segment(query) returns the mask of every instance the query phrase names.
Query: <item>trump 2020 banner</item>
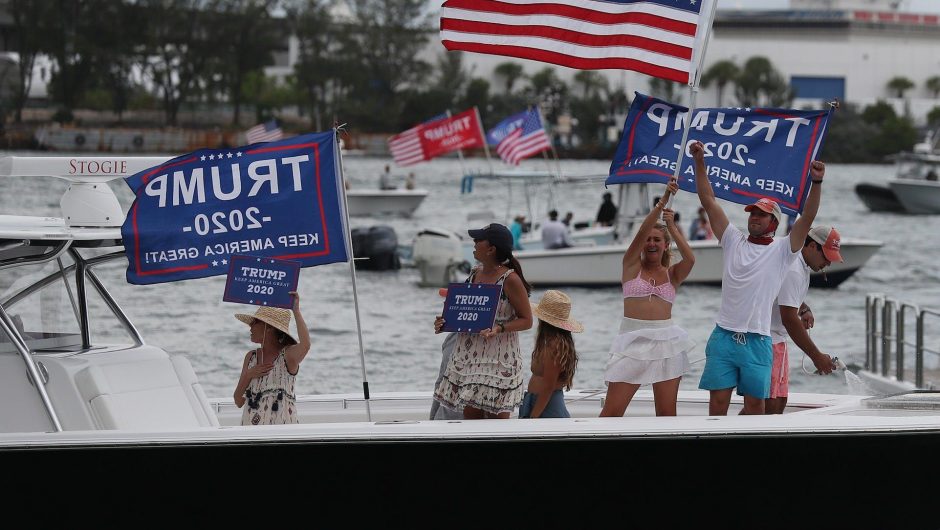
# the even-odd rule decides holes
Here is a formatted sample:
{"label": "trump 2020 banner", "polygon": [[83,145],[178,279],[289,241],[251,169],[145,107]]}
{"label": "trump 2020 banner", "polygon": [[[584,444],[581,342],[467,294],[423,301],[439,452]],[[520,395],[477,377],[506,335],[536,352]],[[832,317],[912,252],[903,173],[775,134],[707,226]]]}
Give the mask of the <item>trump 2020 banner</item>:
{"label": "trump 2020 banner", "polygon": [[[794,215],[802,211],[810,188],[809,179],[810,165],[821,147],[830,117],[831,110],[801,110],[750,108],[700,108],[694,110],[679,179],[680,190],[696,193],[694,162],[687,148],[696,140],[704,143],[707,172],[716,197],[740,204],[748,204],[763,196],[776,200],[785,214]],[[626,119],[621,139],[611,165],[606,184],[640,183],[666,183],[673,176],[688,109],[656,98],[637,93]]]}
{"label": "trump 2020 banner", "polygon": [[297,261],[304,267],[346,261],[348,253],[344,235],[344,220],[335,131],[298,136],[280,141],[227,149],[203,149],[175,158],[125,179],[136,196],[122,227],[122,236],[128,260],[127,281],[133,284],[150,284],[227,274],[232,254],[241,254]]}

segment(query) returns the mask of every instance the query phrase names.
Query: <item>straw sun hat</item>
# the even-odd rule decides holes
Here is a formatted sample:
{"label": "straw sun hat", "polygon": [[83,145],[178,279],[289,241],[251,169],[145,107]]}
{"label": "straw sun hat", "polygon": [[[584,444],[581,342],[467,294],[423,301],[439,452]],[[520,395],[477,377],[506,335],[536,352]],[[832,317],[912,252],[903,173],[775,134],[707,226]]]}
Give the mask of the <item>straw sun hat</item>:
{"label": "straw sun hat", "polygon": [[284,333],[296,344],[298,341],[290,331],[291,311],[286,309],[264,306],[260,306],[253,315],[249,314],[237,313],[233,316],[239,320],[249,325],[256,319],[266,323],[276,329]]}
{"label": "straw sun hat", "polygon": [[548,290],[543,295],[538,304],[532,304],[532,310],[534,315],[541,320],[556,327],[577,333],[583,332],[584,328],[582,324],[570,317],[571,301],[569,297],[560,291],[554,290]]}

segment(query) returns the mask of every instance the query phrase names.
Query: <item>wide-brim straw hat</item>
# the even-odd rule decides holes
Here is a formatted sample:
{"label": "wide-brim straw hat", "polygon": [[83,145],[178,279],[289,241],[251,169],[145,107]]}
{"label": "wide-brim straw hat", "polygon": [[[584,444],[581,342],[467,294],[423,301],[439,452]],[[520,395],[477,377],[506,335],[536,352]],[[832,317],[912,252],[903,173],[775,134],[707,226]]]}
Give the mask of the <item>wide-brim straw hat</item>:
{"label": "wide-brim straw hat", "polygon": [[295,344],[299,342],[290,330],[291,315],[291,311],[286,309],[264,306],[260,306],[253,315],[251,314],[237,313],[233,316],[239,320],[250,326],[253,320],[259,320],[286,334]]}
{"label": "wide-brim straw hat", "polygon": [[532,304],[532,310],[534,315],[539,319],[553,326],[572,332],[579,333],[585,329],[582,324],[570,316],[571,306],[571,299],[565,294],[556,290],[547,290],[537,304]]}

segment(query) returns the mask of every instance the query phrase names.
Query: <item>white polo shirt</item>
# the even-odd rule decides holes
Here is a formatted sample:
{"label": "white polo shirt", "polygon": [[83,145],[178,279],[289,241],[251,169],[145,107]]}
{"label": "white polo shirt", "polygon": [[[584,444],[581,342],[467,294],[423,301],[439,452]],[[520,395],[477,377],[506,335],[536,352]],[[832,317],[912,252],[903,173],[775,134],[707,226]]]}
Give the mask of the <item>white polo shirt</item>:
{"label": "white polo shirt", "polygon": [[723,249],[723,260],[724,264],[722,277],[721,306],[716,324],[729,331],[756,333],[770,337],[771,310],[789,267],[801,253],[791,251],[789,236],[777,238],[769,245],[760,245],[748,242],[747,235],[730,223],[722,235],[720,244]]}
{"label": "white polo shirt", "polygon": [[788,334],[782,320],[779,306],[785,306],[799,309],[807,294],[810,281],[811,268],[806,263],[801,252],[798,259],[790,266],[773,307],[771,325],[771,337],[774,344],[787,341]]}

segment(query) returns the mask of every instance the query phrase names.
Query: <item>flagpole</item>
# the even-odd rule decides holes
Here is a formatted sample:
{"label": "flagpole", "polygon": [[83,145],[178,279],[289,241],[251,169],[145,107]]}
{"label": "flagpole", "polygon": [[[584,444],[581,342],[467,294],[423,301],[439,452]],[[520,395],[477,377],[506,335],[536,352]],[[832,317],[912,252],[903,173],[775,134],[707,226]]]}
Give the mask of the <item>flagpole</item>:
{"label": "flagpole", "polygon": [[[699,83],[702,72],[702,67],[710,38],[711,31],[715,12],[718,0],[713,0],[709,6],[709,10],[707,22],[707,27],[698,63],[696,66],[695,74],[689,86],[690,100],[688,112],[686,118],[674,173],[671,180],[678,182],[680,172],[686,148],[688,136],[696,105],[699,88]],[[668,191],[664,194],[667,202],[667,207],[671,207],[672,202],[674,197]]]}
{"label": "flagpole", "polygon": [[482,137],[482,141],[484,148],[486,158],[490,173],[492,174],[494,173],[488,145],[486,138],[485,130],[483,126],[481,116],[478,107],[474,105],[474,109],[476,116],[480,132]]}
{"label": "flagpole", "polygon": [[[548,135],[550,147],[556,162],[557,172],[557,176],[561,178],[561,169],[559,160],[555,149],[552,135]],[[536,104],[535,106],[539,117],[540,125],[541,123],[544,131],[545,128],[545,122],[543,114],[542,116],[540,105]],[[547,153],[543,152],[543,158],[546,162],[549,174],[550,176],[552,171]]]}
{"label": "flagpole", "polygon": [[334,147],[341,179],[340,185],[343,201],[343,230],[345,243],[349,257],[348,261],[350,270],[359,348],[361,363],[361,369],[364,400],[368,421],[372,422],[370,405],[369,386],[367,378],[360,312],[358,303],[357,280],[354,262],[356,258],[353,254],[353,248],[349,226],[348,205],[348,199],[345,186],[345,180],[342,153],[338,147],[338,128],[334,125]]}

